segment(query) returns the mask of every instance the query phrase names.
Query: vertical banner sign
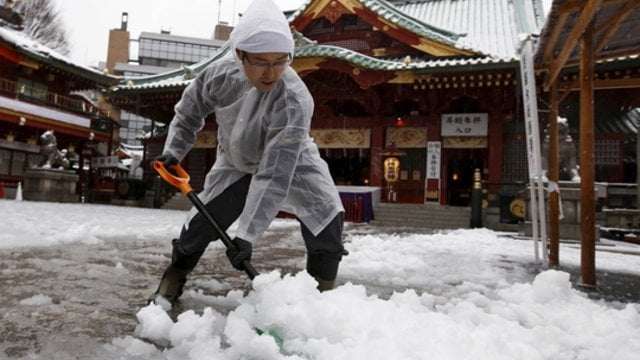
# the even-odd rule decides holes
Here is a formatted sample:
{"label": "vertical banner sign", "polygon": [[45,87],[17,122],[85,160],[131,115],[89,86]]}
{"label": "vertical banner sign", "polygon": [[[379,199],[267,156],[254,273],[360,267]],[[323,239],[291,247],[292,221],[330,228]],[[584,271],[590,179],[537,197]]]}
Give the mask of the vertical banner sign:
{"label": "vertical banner sign", "polygon": [[535,259],[539,262],[538,247],[538,240],[542,239],[543,259],[543,263],[546,265],[548,261],[544,188],[542,181],[540,136],[537,104],[537,100],[533,59],[533,39],[529,35],[523,42],[520,57],[520,66],[525,120],[526,141],[528,161],[530,193],[530,206],[532,222],[532,231],[534,243]]}
{"label": "vertical banner sign", "polygon": [[437,141],[429,141],[427,144],[427,179],[440,179],[441,150],[441,142]]}
{"label": "vertical banner sign", "polygon": [[[427,158],[425,182],[424,186],[426,195],[425,202],[430,200],[433,201],[439,201],[440,193],[441,193],[440,184],[441,153],[442,143],[439,141],[429,141],[427,144]],[[428,183],[431,178],[437,181],[437,190],[429,192]]]}

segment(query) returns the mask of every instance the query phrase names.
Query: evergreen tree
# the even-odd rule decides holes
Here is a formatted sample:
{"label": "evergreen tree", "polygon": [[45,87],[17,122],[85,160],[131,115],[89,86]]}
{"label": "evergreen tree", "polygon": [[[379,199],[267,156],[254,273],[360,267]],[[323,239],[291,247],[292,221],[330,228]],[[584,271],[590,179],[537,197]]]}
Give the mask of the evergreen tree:
{"label": "evergreen tree", "polygon": [[70,53],[70,47],[65,30],[58,11],[55,9],[53,0],[21,0],[14,2],[13,9],[21,14],[23,18],[23,31],[26,35],[60,53],[66,55]]}

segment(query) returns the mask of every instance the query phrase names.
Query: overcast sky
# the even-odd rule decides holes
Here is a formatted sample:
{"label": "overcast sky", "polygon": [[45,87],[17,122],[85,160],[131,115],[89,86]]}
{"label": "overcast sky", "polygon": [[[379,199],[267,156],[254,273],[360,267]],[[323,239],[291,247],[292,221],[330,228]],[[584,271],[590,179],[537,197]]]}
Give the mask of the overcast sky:
{"label": "overcast sky", "polygon": [[[96,66],[98,62],[106,60],[109,30],[120,27],[122,12],[128,12],[128,27],[131,39],[137,39],[142,31],[157,32],[168,30],[175,35],[210,38],[219,19],[232,25],[237,21],[237,14],[245,10],[252,0],[132,0],[54,0],[62,18],[71,44],[71,59],[81,65]],[[283,10],[297,9],[306,0],[275,0]],[[542,0],[546,7],[552,0]]]}
{"label": "overcast sky", "polygon": [[[109,30],[116,28],[120,28],[122,13],[128,12],[128,28],[131,39],[137,39],[142,31],[157,32],[164,29],[170,30],[171,34],[203,38],[210,38],[220,15],[220,21],[225,21],[232,25],[238,20],[237,14],[244,11],[252,0],[133,0],[111,0],[107,1],[95,0],[54,0],[62,18],[71,44],[71,59],[82,65],[96,66],[99,61],[105,61],[107,53]],[[305,0],[276,0],[283,10],[297,9]]]}

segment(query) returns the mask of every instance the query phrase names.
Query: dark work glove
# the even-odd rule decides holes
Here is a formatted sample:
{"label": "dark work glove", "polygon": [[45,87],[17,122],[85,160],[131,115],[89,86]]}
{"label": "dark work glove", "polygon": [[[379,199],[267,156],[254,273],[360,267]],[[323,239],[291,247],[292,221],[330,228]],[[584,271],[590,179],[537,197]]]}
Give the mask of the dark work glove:
{"label": "dark work glove", "polygon": [[179,162],[174,156],[167,152],[164,153],[156,157],[155,160],[163,163],[163,165],[166,169],[170,169],[170,166],[179,164]]}
{"label": "dark work glove", "polygon": [[244,260],[250,261],[252,253],[252,243],[239,238],[235,238],[231,241],[234,246],[227,248],[226,254],[230,261],[233,267],[239,270],[244,270],[243,264]]}

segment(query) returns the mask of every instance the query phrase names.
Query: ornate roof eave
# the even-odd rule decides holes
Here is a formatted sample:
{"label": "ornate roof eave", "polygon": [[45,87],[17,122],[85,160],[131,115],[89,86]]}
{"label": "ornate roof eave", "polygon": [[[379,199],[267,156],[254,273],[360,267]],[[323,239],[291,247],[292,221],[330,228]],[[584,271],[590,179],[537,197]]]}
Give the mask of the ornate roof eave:
{"label": "ornate roof eave", "polygon": [[402,40],[412,47],[426,53],[437,56],[489,55],[477,49],[472,49],[458,44],[457,40],[467,34],[460,34],[445,30],[423,22],[400,11],[392,5],[383,0],[307,0],[300,8],[289,16],[289,21],[297,30],[301,30],[313,20],[320,17],[324,17],[335,23],[343,13],[356,14],[394,38]]}
{"label": "ornate roof eave", "polygon": [[132,81],[129,81],[128,85],[124,85],[112,86],[110,90],[110,95],[114,98],[127,97],[133,94],[149,94],[158,93],[159,91],[164,92],[175,90],[176,91],[182,91],[191,81],[191,79],[183,79],[181,74],[180,76],[173,79],[169,79],[165,81],[150,82],[134,85]]}
{"label": "ornate roof eave", "polygon": [[[349,73],[358,84],[364,89],[380,83],[414,83],[419,75],[433,73],[457,71],[479,71],[517,68],[519,64],[517,58],[502,58],[480,57],[457,59],[412,59],[408,57],[401,59],[381,59],[372,57],[350,50],[333,46],[320,45],[297,48],[296,57],[292,65],[299,73],[306,73],[324,69],[331,69]],[[344,63],[350,65],[345,67]]]}
{"label": "ornate roof eave", "polygon": [[332,58],[344,60],[349,62],[356,66],[368,69],[385,71],[410,70],[414,71],[433,68],[457,68],[461,66],[489,65],[505,63],[516,63],[520,60],[517,58],[496,58],[487,56],[456,58],[434,58],[422,60],[408,57],[393,60],[376,58],[347,49],[339,47],[327,45],[315,45],[311,46],[303,46],[296,49],[296,59],[313,57]]}
{"label": "ornate roof eave", "polygon": [[[518,58],[503,58],[481,57],[418,59],[412,59],[408,57],[400,59],[382,59],[373,57],[351,50],[335,46],[315,44],[307,39],[298,37],[294,60],[291,66],[300,73],[310,72],[323,69],[333,69],[338,71],[349,72],[357,78],[364,79],[369,72],[388,72],[387,76],[377,76],[377,83],[383,82],[396,83],[408,83],[413,82],[414,74],[422,74],[432,72],[480,70],[503,68],[517,66]],[[179,91],[185,88],[194,77],[210,64],[226,55],[230,47],[226,44],[212,56],[196,64],[160,74],[125,79],[116,87],[112,88],[112,95],[116,97],[134,94],[154,93],[160,91],[174,90]],[[363,80],[359,83],[364,88],[374,85],[370,80]]]}

